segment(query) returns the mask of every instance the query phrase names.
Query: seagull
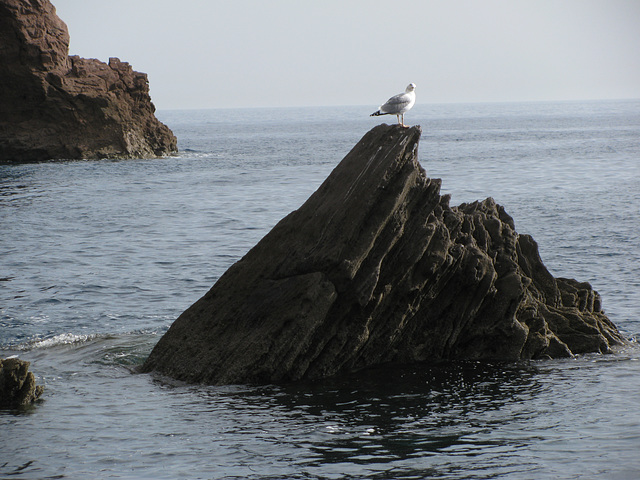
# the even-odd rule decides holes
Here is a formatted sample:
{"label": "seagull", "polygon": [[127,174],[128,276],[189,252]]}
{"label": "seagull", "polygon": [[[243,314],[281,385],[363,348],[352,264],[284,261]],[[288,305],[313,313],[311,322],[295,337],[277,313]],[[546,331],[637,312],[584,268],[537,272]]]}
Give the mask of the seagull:
{"label": "seagull", "polygon": [[415,90],[416,86],[414,83],[410,83],[406,88],[404,93],[399,94],[392,97],[384,104],[378,108],[378,110],[369,116],[377,116],[389,114],[395,114],[398,119],[398,123],[405,127],[404,122],[404,113],[410,110],[415,103],[416,96],[415,95]]}

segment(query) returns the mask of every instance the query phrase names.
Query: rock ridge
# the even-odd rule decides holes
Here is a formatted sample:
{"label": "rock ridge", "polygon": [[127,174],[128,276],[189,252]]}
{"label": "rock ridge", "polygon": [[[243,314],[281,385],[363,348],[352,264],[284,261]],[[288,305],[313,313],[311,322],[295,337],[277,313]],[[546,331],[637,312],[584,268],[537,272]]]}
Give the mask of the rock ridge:
{"label": "rock ridge", "polygon": [[177,141],[170,129],[155,118],[155,108],[150,98],[147,75],[133,70],[129,64],[113,57],[108,64],[95,59],[87,59],[68,55],[69,36],[66,24],[56,15],[55,7],[47,0],[0,0],[0,126],[0,161],[13,163],[57,159],[159,157],[177,151]]}
{"label": "rock ridge", "polygon": [[611,347],[625,341],[601,309],[601,299],[589,284],[552,276],[543,264],[532,236],[517,234],[513,219],[492,198],[451,208],[449,195],[440,195],[441,180],[429,178],[418,162],[417,151],[422,128],[380,125],[368,132],[302,206],[285,217],[239,261],[230,267],[209,291],[177,319],[152,351],[141,370],[155,371],[181,380],[214,384],[287,382],[303,379],[315,379],[386,363],[419,363],[450,359],[509,360],[567,357],[588,352],[610,352]]}

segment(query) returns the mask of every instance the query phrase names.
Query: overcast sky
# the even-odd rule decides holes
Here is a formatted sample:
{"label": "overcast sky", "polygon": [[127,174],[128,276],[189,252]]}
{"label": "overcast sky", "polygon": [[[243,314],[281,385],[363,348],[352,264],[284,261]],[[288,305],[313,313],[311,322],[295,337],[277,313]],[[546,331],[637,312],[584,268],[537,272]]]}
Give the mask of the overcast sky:
{"label": "overcast sky", "polygon": [[107,60],[116,56],[149,75],[152,99],[158,109],[277,106],[365,105],[376,107],[393,94],[401,92],[410,81],[416,83],[419,103],[476,102],[640,98],[640,0],[434,0],[428,1],[320,0],[52,0],[60,17],[67,23],[71,37],[70,54]]}

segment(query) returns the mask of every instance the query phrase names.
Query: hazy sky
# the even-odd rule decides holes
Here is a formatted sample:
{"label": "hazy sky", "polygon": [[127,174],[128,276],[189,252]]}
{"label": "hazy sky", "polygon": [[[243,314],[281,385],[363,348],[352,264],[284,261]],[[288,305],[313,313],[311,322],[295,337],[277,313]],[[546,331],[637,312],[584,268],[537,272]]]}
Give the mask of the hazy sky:
{"label": "hazy sky", "polygon": [[417,83],[417,98],[420,103],[640,98],[640,0],[442,0],[420,1],[330,0],[314,1],[296,0],[52,0],[61,18],[67,23],[71,37],[70,53],[107,61],[112,55],[132,64],[135,70],[149,73],[152,99],[158,109],[269,106],[362,105],[374,108],[411,82]]}

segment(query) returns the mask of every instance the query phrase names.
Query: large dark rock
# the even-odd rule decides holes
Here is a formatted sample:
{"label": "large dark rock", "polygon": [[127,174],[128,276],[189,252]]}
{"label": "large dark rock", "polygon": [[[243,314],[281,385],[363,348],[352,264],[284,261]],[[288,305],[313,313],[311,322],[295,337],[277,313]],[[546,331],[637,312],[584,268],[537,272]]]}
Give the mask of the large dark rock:
{"label": "large dark rock", "polygon": [[183,313],[161,339],[142,368],[146,371],[156,371],[185,381],[213,383],[277,382],[316,378],[387,362],[414,363],[448,359],[492,359],[511,360],[568,356],[589,352],[609,352],[611,346],[625,341],[602,311],[600,297],[587,283],[552,277],[541,261],[535,241],[529,236],[516,233],[512,218],[492,199],[450,208],[448,196],[439,196],[441,180],[428,178],[416,159],[421,128],[381,125],[368,132],[318,189],[300,208],[282,219],[247,255],[230,268],[205,296]]}
{"label": "large dark rock", "polygon": [[9,358],[7,359],[0,359],[0,408],[16,408],[30,404],[40,397],[43,391],[43,386],[36,386],[35,378],[32,372],[29,371],[30,362],[21,360],[16,358]]}
{"label": "large dark rock", "polygon": [[66,25],[58,17],[52,4],[47,0],[0,0],[0,162],[22,162],[52,159],[154,157],[177,151],[177,141],[170,129],[158,121],[154,114],[155,108],[150,99],[147,75],[134,71],[129,64],[112,57],[107,65],[99,60],[68,56],[69,36]]}

